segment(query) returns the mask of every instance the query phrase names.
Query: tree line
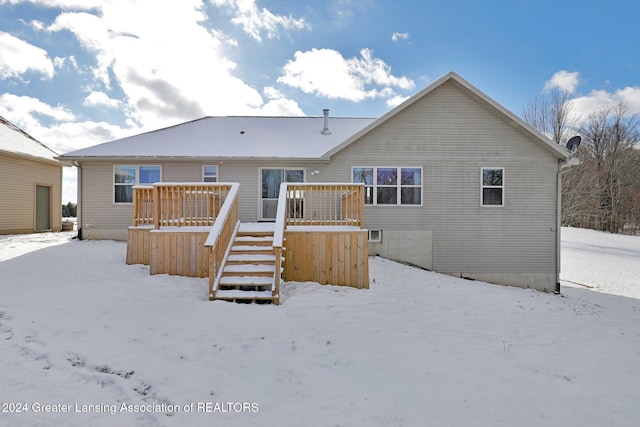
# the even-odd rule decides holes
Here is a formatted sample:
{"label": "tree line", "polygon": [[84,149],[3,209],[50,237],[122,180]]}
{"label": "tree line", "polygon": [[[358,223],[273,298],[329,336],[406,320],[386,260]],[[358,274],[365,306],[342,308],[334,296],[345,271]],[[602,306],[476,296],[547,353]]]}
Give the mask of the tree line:
{"label": "tree line", "polygon": [[63,204],[62,207],[62,217],[65,218],[73,218],[77,217],[77,206],[75,203],[69,202],[67,204]]}
{"label": "tree line", "polygon": [[574,156],[579,163],[565,171],[562,176],[562,225],[573,226],[617,233],[624,232],[634,232],[640,225],[636,225],[640,220],[640,115],[631,113],[625,102],[591,111],[586,118],[578,119],[572,110],[571,95],[567,92],[556,89],[532,101],[523,111],[523,119],[559,144],[565,145],[570,136],[577,135],[582,137],[582,142]]}

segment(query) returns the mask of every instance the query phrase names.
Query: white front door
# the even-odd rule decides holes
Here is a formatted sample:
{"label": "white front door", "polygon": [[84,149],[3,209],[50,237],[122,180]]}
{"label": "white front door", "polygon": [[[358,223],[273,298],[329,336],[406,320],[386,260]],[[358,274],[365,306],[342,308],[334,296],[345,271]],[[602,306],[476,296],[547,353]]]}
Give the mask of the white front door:
{"label": "white front door", "polygon": [[279,193],[281,183],[286,182],[304,182],[305,174],[305,170],[301,168],[260,168],[261,187],[260,210],[260,220],[265,221],[273,221],[276,217]]}

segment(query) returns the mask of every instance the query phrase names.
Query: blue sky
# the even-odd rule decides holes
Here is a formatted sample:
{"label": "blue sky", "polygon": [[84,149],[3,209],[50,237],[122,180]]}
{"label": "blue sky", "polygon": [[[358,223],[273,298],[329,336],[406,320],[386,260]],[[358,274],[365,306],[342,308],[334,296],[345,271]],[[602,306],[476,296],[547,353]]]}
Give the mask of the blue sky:
{"label": "blue sky", "polygon": [[[640,1],[555,1],[541,0],[429,1],[337,0],[315,1],[240,0],[192,0],[170,1],[143,0],[0,0],[0,114],[60,153],[209,115],[321,115],[322,108],[329,108],[334,116],[378,117],[447,72],[454,71],[519,116],[530,101],[554,86],[572,92],[577,112],[584,113],[625,100],[633,112],[640,112],[640,36],[637,29],[640,10]],[[66,171],[63,201],[75,200],[74,171]]]}

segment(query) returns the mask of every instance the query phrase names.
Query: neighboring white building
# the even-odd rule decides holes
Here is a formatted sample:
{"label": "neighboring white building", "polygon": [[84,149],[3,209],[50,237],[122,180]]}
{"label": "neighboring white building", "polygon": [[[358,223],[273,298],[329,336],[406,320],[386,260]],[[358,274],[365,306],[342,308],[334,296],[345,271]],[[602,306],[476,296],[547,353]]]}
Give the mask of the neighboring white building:
{"label": "neighboring white building", "polygon": [[365,225],[370,231],[369,253],[407,262],[438,272],[491,282],[554,291],[559,285],[558,226],[559,172],[569,153],[454,73],[449,73],[378,119],[323,117],[209,117],[64,154],[59,158],[79,163],[78,184],[79,226],[82,239],[126,239],[131,219],[131,186],[159,181],[170,182],[217,181],[240,182],[239,214],[241,221],[269,221],[274,219],[280,181],[329,182],[360,182],[366,185]]}
{"label": "neighboring white building", "polygon": [[61,196],[63,163],[55,159],[56,153],[4,118],[0,117],[0,234],[31,233],[35,231],[61,231]]}

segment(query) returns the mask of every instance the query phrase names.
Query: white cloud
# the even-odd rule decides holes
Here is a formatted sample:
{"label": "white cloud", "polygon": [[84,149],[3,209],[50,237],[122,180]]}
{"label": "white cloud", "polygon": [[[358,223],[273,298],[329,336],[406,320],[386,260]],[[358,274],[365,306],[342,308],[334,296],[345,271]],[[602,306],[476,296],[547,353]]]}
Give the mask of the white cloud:
{"label": "white cloud", "polygon": [[283,98],[277,99],[272,99],[259,109],[259,115],[272,116],[305,116],[305,114],[300,108],[296,101],[291,100]]}
{"label": "white cloud", "polygon": [[367,99],[381,98],[390,98],[396,95],[392,88],[394,87],[405,90],[412,89],[416,86],[413,80],[403,77],[397,77],[391,74],[391,69],[385,62],[378,58],[374,58],[371,49],[361,49],[361,57],[346,59],[337,51],[329,49],[314,49],[306,52],[297,51],[294,55],[294,59],[289,61],[283,68],[284,75],[278,78],[278,82],[297,88],[306,93],[312,93],[334,99],[344,99],[357,102]]}
{"label": "white cloud", "polygon": [[311,25],[302,18],[293,18],[290,14],[289,16],[277,15],[265,8],[259,9],[255,0],[212,0],[213,4],[219,6],[226,6],[233,9],[236,15],[232,20],[233,23],[241,26],[246,33],[256,40],[262,41],[262,32],[266,33],[267,39],[279,38],[279,28],[286,30],[294,30],[311,29]]}
{"label": "white cloud", "polygon": [[283,96],[281,92],[275,88],[268,86],[270,87],[265,87],[263,90],[264,95],[269,99],[271,100],[275,99],[279,99],[283,98]]}
{"label": "white cloud", "polygon": [[571,94],[574,93],[579,83],[579,72],[569,72],[565,70],[560,70],[553,75],[550,80],[546,82],[544,89],[546,90],[550,90],[554,88],[558,88]]}
{"label": "white cloud", "polygon": [[263,93],[269,101],[259,109],[259,114],[269,116],[305,116],[304,112],[300,108],[296,101],[285,98],[281,92],[275,88],[270,86],[263,89]]}
{"label": "white cloud", "polygon": [[83,102],[84,105],[91,106],[105,106],[111,108],[119,108],[123,102],[110,98],[106,93],[98,91],[94,91],[87,96]]}
{"label": "white cloud", "polygon": [[19,78],[25,73],[29,71],[34,71],[43,74],[45,78],[52,78],[54,74],[54,66],[52,61],[45,50],[30,44],[10,34],[0,31],[0,80],[13,77]]}
{"label": "white cloud", "polygon": [[409,34],[407,33],[401,33],[395,32],[392,34],[392,38],[391,38],[393,42],[397,42],[400,40],[408,40],[409,38]]}
{"label": "white cloud", "polygon": [[[0,98],[0,115],[6,118],[58,153],[62,153],[108,140],[111,136],[123,134],[123,129],[106,123],[82,122],[73,122],[77,119],[69,110],[61,106],[52,106],[32,97],[3,94]],[[58,122],[51,125],[45,125],[42,121],[49,121]],[[43,120],[44,116],[48,120]]]}
{"label": "white cloud", "polygon": [[[190,0],[163,3],[161,8],[156,1],[143,0],[136,2],[116,2],[106,1],[100,5],[100,15],[84,12],[67,12],[60,14],[49,28],[50,31],[70,31],[87,51],[94,55],[93,74],[98,82],[107,92],[115,84],[119,85],[127,100],[126,109],[134,123],[147,130],[207,115],[251,114],[256,111],[261,111],[264,101],[259,92],[233,75],[236,64],[225,56],[223,45],[237,45],[237,41],[215,30],[207,30],[201,23],[207,19],[200,0]],[[154,16],[141,25],[140,16]],[[167,29],[166,22],[171,22],[171,31]]]}
{"label": "white cloud", "polygon": [[626,104],[631,114],[640,114],[640,88],[636,87],[627,87],[625,88],[616,90],[615,92],[608,92],[604,90],[594,90],[586,95],[577,97],[571,100],[572,110],[576,116],[578,121],[582,122],[587,118],[589,114],[604,108],[610,108],[622,102]]}
{"label": "white cloud", "polygon": [[387,106],[391,108],[394,108],[410,98],[409,96],[405,96],[405,97],[397,95],[390,97],[386,102]]}
{"label": "white cloud", "polygon": [[[69,110],[61,106],[52,106],[32,97],[3,94],[0,98],[0,114],[58,153],[63,153],[125,136],[125,134],[131,134],[133,130],[123,128],[103,122],[86,121],[82,122],[75,122],[76,118]],[[43,116],[58,122],[51,125],[43,125]]]}

